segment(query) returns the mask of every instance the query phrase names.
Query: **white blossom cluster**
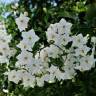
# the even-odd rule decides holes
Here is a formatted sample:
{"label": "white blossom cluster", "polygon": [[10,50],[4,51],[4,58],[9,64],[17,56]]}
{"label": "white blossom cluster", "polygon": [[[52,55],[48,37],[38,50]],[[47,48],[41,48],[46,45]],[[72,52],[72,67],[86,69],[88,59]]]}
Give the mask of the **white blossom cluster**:
{"label": "white blossom cluster", "polygon": [[[92,37],[91,40],[92,47],[88,47],[87,44],[89,37],[89,35],[85,36],[84,36],[81,34],[76,35],[72,35],[71,30],[72,24],[68,22],[64,19],[61,19],[58,23],[52,24],[49,27],[46,32],[46,34],[47,40],[50,45],[50,46],[42,48],[43,49],[38,52],[37,52],[35,56],[33,56],[32,49],[35,43],[36,42],[40,39],[39,38],[35,33],[33,29],[26,31],[24,30],[28,27],[28,23],[30,18],[26,16],[23,14],[21,14],[20,17],[16,18],[16,23],[18,27],[18,28],[22,33],[22,38],[23,38],[17,46],[21,51],[21,53],[15,58],[17,58],[16,67],[19,69],[17,70],[10,70],[8,73],[8,80],[18,84],[19,81],[21,81],[23,86],[25,87],[29,87],[27,86],[34,88],[35,85],[40,86],[40,87],[44,85],[44,82],[52,83],[55,82],[56,79],[60,81],[62,80],[73,79],[76,74],[76,70],[85,71],[90,70],[95,64],[95,57],[94,59],[96,41],[96,37]],[[51,60],[50,58],[54,58],[52,59],[58,58],[62,58],[62,61],[63,65],[61,68],[61,69],[53,64],[52,63],[50,67],[48,63],[52,61]],[[68,46],[69,43],[70,47],[69,48],[65,47]],[[7,41],[8,43],[8,38]],[[55,61],[54,63],[56,63]],[[59,65],[58,63],[57,65]]]}
{"label": "white blossom cluster", "polygon": [[15,53],[15,49],[11,48],[9,45],[10,41],[11,43],[12,36],[8,34],[7,33],[4,22],[0,22],[0,64],[5,63],[9,64],[9,61],[10,57],[14,55]]}

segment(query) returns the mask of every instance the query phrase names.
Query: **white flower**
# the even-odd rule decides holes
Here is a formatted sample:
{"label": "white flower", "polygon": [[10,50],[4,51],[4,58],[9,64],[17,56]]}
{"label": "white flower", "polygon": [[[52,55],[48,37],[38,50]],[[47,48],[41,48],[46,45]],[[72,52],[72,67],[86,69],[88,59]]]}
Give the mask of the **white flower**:
{"label": "white flower", "polygon": [[52,65],[51,66],[48,70],[50,73],[50,74],[54,74],[57,70],[58,68],[56,66]]}
{"label": "white flower", "polygon": [[90,50],[90,48],[84,45],[82,46],[81,46],[75,49],[75,54],[73,55],[78,56],[82,55],[80,56],[86,56],[88,51]]}
{"label": "white flower", "polygon": [[59,36],[57,32],[59,31],[55,28],[58,28],[54,26],[57,24],[53,25],[55,24],[51,24],[47,30],[46,32],[47,40],[48,42],[53,41],[55,42],[58,38],[58,36]]}
{"label": "white flower", "polygon": [[45,48],[41,50],[40,53],[40,58],[42,61],[43,62],[48,62],[48,51],[47,53],[46,48]]}
{"label": "white flower", "polygon": [[[45,52],[47,51],[41,50],[41,52],[36,54],[35,56],[35,60],[40,62],[36,62],[38,63],[37,64],[39,63],[41,66],[46,67],[44,68],[48,67],[48,60],[49,62],[48,54]],[[42,64],[40,64],[40,63],[41,63]]]}
{"label": "white flower", "polygon": [[43,66],[37,65],[39,64],[34,63],[33,66],[29,66],[28,70],[29,69],[28,71],[33,75],[41,75],[43,70]]}
{"label": "white flower", "polygon": [[58,69],[60,68],[58,68],[54,75],[55,75],[58,80],[61,81],[59,80],[64,80],[64,72],[62,72]]}
{"label": "white flower", "polygon": [[35,43],[35,42],[39,40],[39,38],[35,33],[33,29],[29,30],[31,31],[26,32],[22,32],[22,36],[24,41],[27,41],[30,46],[31,44],[31,47],[33,47]]}
{"label": "white flower", "polygon": [[45,74],[47,75],[43,75],[44,79],[44,81],[48,82],[49,83],[54,83],[55,81],[55,75],[53,74]]}
{"label": "white flower", "polygon": [[7,56],[11,55],[9,54],[10,50],[9,45],[6,43],[2,43],[4,42],[0,41],[0,51],[1,55]]}
{"label": "white flower", "polygon": [[42,77],[36,77],[36,81],[38,82],[36,82],[39,87],[43,87],[44,85],[44,78]]}
{"label": "white flower", "polygon": [[12,56],[10,47],[9,46],[6,42],[0,41],[0,63],[8,63],[9,60],[11,56]]}
{"label": "white flower", "polygon": [[17,84],[18,84],[18,83],[21,79],[22,74],[21,76],[20,72],[13,70],[9,72],[8,73],[8,80],[13,82]]}
{"label": "white flower", "polygon": [[9,60],[6,56],[2,55],[1,57],[0,55],[0,61],[1,65],[2,63],[6,63],[9,64]]}
{"label": "white flower", "polygon": [[71,31],[72,24],[68,22],[64,19],[63,18],[59,21],[58,28],[58,33],[60,34],[64,34],[68,35],[72,32]]}
{"label": "white flower", "polygon": [[81,58],[80,61],[80,65],[75,67],[75,68],[81,70],[79,71],[83,71],[90,70],[91,69],[95,62],[94,56],[92,55],[88,56],[86,56]]}
{"label": "white flower", "polygon": [[27,51],[22,51],[21,54],[20,54],[16,57],[19,63],[23,65],[30,64],[31,62],[31,65],[34,60],[33,58],[33,54]]}
{"label": "white flower", "polygon": [[58,58],[59,55],[63,53],[63,51],[58,47],[54,45],[50,45],[49,47],[46,47],[46,50],[48,54],[48,57],[57,58]]}
{"label": "white flower", "polygon": [[29,42],[24,39],[25,40],[20,41],[20,43],[16,46],[22,50],[20,51],[24,51],[29,50],[27,51],[32,51],[32,46]]}
{"label": "white flower", "polygon": [[12,37],[13,36],[9,35],[5,32],[0,32],[0,40],[3,42],[9,43],[11,41]]}
{"label": "white flower", "polygon": [[10,48],[10,57],[15,55],[17,51],[15,48]]}
{"label": "white flower", "polygon": [[[52,80],[55,80],[55,77],[56,77],[56,72],[59,69],[55,66],[54,65],[51,65],[51,67],[48,69],[49,74],[51,75],[49,76],[49,80],[53,81]],[[51,79],[53,79],[51,80]]]}
{"label": "white flower", "polygon": [[21,83],[25,86],[23,87],[30,87],[34,88],[35,84],[35,76],[32,76],[30,73],[26,72],[23,74],[23,83]]}
{"label": "white flower", "polygon": [[88,40],[88,36],[85,37],[84,38],[82,34],[77,34],[79,35],[73,36],[73,41],[72,46],[79,47],[82,45],[86,44]]}
{"label": "white flower", "polygon": [[28,26],[28,23],[30,18],[25,16],[25,15],[21,13],[19,17],[17,18],[16,19],[16,24],[17,24],[20,31],[21,31],[25,30]]}
{"label": "white flower", "polygon": [[47,40],[49,42],[55,43],[53,44],[60,46],[58,47],[62,47],[62,45],[64,45],[68,44],[68,42],[72,41],[70,35],[69,37],[71,30],[71,28],[72,24],[67,22],[66,21],[65,19],[61,19],[59,23],[51,24],[50,25],[46,32]]}
{"label": "white flower", "polygon": [[[59,70],[59,68],[53,65],[50,65],[52,66],[48,69],[47,69],[49,73],[49,76],[46,78],[45,78],[47,82],[51,82],[49,81],[54,82],[55,78],[56,78],[60,81],[61,79],[62,81],[64,77],[64,73]],[[46,74],[44,77],[47,76]]]}
{"label": "white flower", "polygon": [[74,77],[76,74],[75,69],[73,64],[69,65],[65,65],[64,67],[64,71],[63,80],[66,79],[70,79],[74,78]]}
{"label": "white flower", "polygon": [[0,22],[0,63],[7,63],[8,65],[10,57],[12,56],[11,53],[11,48],[9,46],[10,40],[11,42],[12,36],[8,34],[7,35],[7,31],[5,27],[4,22]]}
{"label": "white flower", "polygon": [[71,40],[72,42],[72,39],[69,35],[65,34],[64,35],[60,35],[56,41],[53,43],[56,45],[60,47],[60,48],[64,48],[64,46],[66,46]]}
{"label": "white flower", "polygon": [[[75,64],[74,63],[78,61],[78,59],[73,56],[75,55],[69,54],[68,53],[67,57],[64,57],[64,66],[62,68],[64,71],[64,77],[62,78],[67,79],[72,79],[76,74],[75,69],[74,71]],[[76,63],[76,64],[77,64],[78,63]]]}

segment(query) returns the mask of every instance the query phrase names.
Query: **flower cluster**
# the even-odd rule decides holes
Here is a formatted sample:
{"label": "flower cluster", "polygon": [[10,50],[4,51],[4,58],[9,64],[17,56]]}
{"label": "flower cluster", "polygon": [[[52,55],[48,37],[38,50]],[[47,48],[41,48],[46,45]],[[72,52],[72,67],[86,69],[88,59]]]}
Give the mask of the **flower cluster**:
{"label": "flower cluster", "polygon": [[[38,52],[34,56],[32,48],[34,47],[36,41],[37,42],[39,39],[40,38],[36,35],[34,30],[32,29],[28,31],[26,31],[27,26],[28,28],[28,23],[30,18],[26,16],[23,14],[22,14],[17,18],[16,19],[16,23],[21,33],[22,31],[22,38],[23,38],[16,47],[20,49],[21,51],[16,58],[17,60],[15,65],[16,65],[17,70],[10,70],[8,73],[8,80],[18,84],[19,81],[23,82],[21,84],[25,86],[23,87],[29,87],[27,86],[34,88],[35,85],[40,86],[40,87],[44,85],[44,82],[48,82],[51,83],[55,82],[56,79],[60,81],[62,80],[73,79],[76,74],[76,70],[85,71],[90,70],[95,64],[95,57],[94,59],[96,41],[96,37],[92,37],[91,40],[90,44],[93,46],[89,47],[88,45],[89,35],[84,36],[81,34],[73,35],[71,31],[72,24],[68,22],[64,19],[61,19],[58,23],[52,24],[50,24],[50,25],[46,32],[47,41],[49,44],[49,46],[45,47],[45,46]],[[56,63],[58,62],[52,62],[51,63],[52,59],[57,59],[55,58],[61,59],[62,57],[62,66],[60,67],[58,67],[59,63],[57,65]],[[5,42],[8,42],[8,38],[7,41]]]}
{"label": "flower cluster", "polygon": [[13,48],[9,46],[10,41],[11,43],[12,36],[8,34],[7,33],[4,22],[0,22],[0,63],[5,63],[9,64],[9,61],[10,57],[14,55],[15,53],[15,49],[13,49]]}

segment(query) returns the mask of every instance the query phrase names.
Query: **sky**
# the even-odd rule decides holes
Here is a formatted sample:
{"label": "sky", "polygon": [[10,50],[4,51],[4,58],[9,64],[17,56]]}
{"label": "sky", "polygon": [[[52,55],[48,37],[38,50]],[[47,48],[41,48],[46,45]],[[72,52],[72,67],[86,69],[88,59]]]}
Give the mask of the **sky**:
{"label": "sky", "polygon": [[8,4],[15,1],[20,1],[18,0],[0,0],[0,2],[2,2],[6,4]]}

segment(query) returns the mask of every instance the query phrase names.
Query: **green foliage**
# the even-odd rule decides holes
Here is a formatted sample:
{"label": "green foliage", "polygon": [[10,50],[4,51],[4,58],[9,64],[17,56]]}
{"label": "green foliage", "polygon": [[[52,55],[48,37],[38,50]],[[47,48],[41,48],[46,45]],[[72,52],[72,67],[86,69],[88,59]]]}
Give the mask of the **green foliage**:
{"label": "green foliage", "polygon": [[[68,21],[73,23],[72,30],[73,34],[75,34],[82,33],[83,35],[90,34],[90,37],[95,35],[96,37],[96,0],[60,0],[57,5],[58,6],[54,6],[47,2],[49,0],[20,0],[19,3],[20,4],[18,10],[21,12],[28,11],[29,14],[28,14],[30,18],[29,27],[27,30],[33,28],[34,28],[37,35],[41,38],[39,41],[39,43],[43,44],[43,42],[45,46],[48,46],[46,39],[46,37],[45,32],[50,24],[58,21],[62,18],[64,18]],[[32,88],[24,89],[22,85],[17,85],[13,83],[10,82],[8,85],[9,92],[7,96],[92,96],[96,96],[96,68],[93,68],[93,69],[87,72],[80,73],[82,72],[77,71],[78,75],[75,77],[73,81],[70,80],[66,81],[58,82],[51,84],[45,83],[44,87],[35,87],[33,90]],[[11,33],[13,37],[12,45],[11,43],[10,46],[14,46],[14,48],[19,41],[21,39],[19,30],[17,28],[16,30],[16,25],[14,20],[12,16],[9,16],[7,20],[5,20],[6,22],[6,27],[8,31],[8,33]],[[2,87],[1,86],[3,86],[5,81],[7,81],[6,79],[1,73],[4,73],[6,70],[6,65],[2,64],[3,65],[0,65],[0,88],[2,91]],[[10,5],[6,6],[7,7],[2,7],[2,5],[0,5],[0,14],[3,12],[5,12],[11,10],[11,12],[15,11],[13,9],[12,11]],[[34,49],[34,53],[35,55],[35,50],[37,51],[39,46],[38,41],[36,45],[33,49]],[[11,58],[13,59],[13,61],[10,67],[12,69],[14,66],[15,58]],[[2,94],[4,93],[0,92],[0,95],[0,96],[5,96],[7,95],[1,95]],[[59,59],[58,61],[58,57],[56,61],[61,63]],[[0,15],[0,21],[2,19],[3,19]],[[34,7],[37,6],[37,8]],[[8,84],[4,85],[7,86],[7,85]]]}

